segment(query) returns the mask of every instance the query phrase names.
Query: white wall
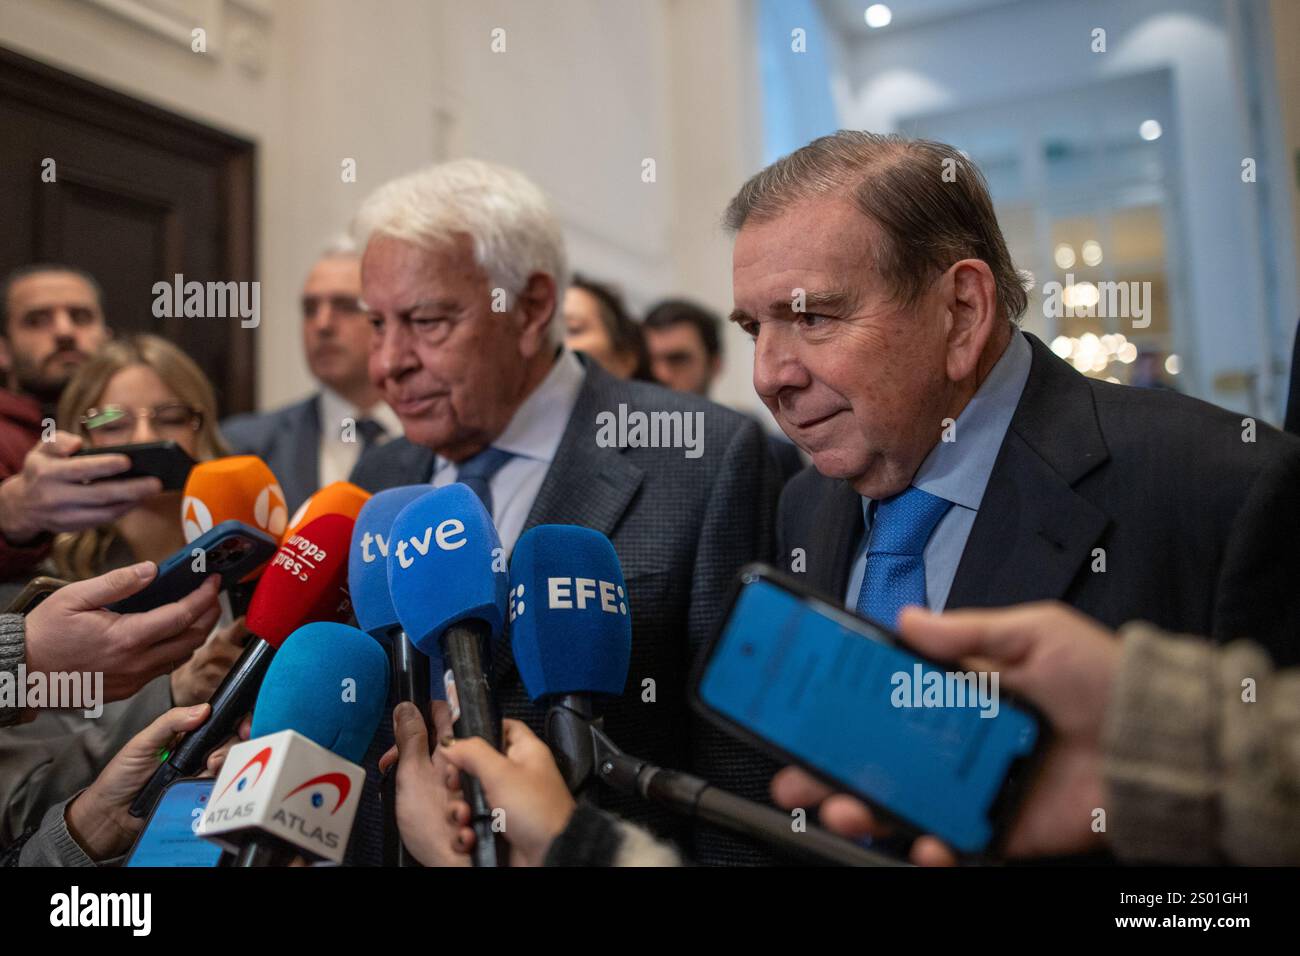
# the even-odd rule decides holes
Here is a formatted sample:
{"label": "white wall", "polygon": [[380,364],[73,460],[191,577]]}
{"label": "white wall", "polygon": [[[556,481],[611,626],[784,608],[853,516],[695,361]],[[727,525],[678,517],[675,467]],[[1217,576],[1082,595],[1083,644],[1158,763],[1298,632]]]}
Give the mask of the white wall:
{"label": "white wall", "polygon": [[[365,193],[385,180],[441,158],[469,155],[516,165],[550,193],[564,224],[574,267],[620,284],[637,307],[668,294],[691,294],[724,312],[730,309],[730,243],[717,227],[724,204],[757,162],[756,91],[735,68],[750,56],[744,0],[657,0],[640,4],[573,0],[560,5],[505,0],[473,2],[309,0],[175,0],[203,13],[215,54],[204,57],[89,0],[47,0],[39,4],[4,0],[0,44],[118,90],[254,140],[258,145],[258,243],[263,312],[259,336],[259,406],[268,408],[308,391],[310,383],[299,345],[297,298],[302,277],[320,248],[345,225]],[[730,341],[732,360],[719,397],[753,405],[747,341]],[[246,71],[231,38],[243,33],[261,72]],[[356,159],[357,182],[341,181],[342,159]],[[656,159],[656,182],[642,182],[642,160]],[[490,50],[494,28],[505,29],[506,52]]]}
{"label": "white wall", "polygon": [[[1191,315],[1173,317],[1191,335],[1196,393],[1231,406],[1243,404],[1241,392],[1215,392],[1215,377],[1249,369],[1259,372],[1271,408],[1286,380],[1276,377],[1275,361],[1282,346],[1263,302],[1257,216],[1261,214],[1250,185],[1240,182],[1241,159],[1253,153],[1246,116],[1242,64],[1235,59],[1229,18],[1236,0],[1097,0],[1084,4],[1058,0],[1024,0],[909,28],[883,31],[847,45],[836,87],[842,113],[852,126],[888,132],[905,116],[1025,99],[1043,91],[1071,89],[1104,79],[1163,68],[1171,70],[1180,164],[1174,171],[1180,182]],[[1091,33],[1096,26],[1107,30],[1107,52],[1091,52]],[[1294,277],[1287,277],[1289,302],[1295,302]]]}

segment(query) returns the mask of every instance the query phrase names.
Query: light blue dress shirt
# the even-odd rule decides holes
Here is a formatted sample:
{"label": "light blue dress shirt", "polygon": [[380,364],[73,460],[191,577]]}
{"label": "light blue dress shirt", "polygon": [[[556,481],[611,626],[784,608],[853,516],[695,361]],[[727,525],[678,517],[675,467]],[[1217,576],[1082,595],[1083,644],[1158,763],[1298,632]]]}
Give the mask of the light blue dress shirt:
{"label": "light blue dress shirt", "polygon": [[[910,484],[954,503],[935,529],[924,551],[928,608],[943,610],[997,457],[1027,380],[1033,358],[1027,339],[1016,330],[1005,351],[956,420],[951,442],[940,441],[924,460]],[[855,608],[866,567],[866,556],[872,525],[872,499],[862,497],[865,531],[857,546],[845,596],[846,607]]]}

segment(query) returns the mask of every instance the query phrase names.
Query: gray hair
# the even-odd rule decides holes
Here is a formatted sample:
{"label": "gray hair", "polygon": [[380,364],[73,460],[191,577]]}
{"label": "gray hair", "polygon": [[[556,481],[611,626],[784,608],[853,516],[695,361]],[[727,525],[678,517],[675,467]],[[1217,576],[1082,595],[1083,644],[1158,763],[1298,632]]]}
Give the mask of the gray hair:
{"label": "gray hair", "polygon": [[524,290],[531,275],[545,272],[556,284],[556,301],[549,328],[553,341],[559,335],[556,321],[568,276],[564,239],[559,222],[543,192],[523,174],[507,167],[472,159],[462,159],[434,165],[391,181],[377,188],[363,203],[352,224],[351,234],[362,250],[376,234],[431,248],[444,247],[462,233],[472,240],[475,260],[487,274],[491,287],[504,289],[508,306]]}
{"label": "gray hair", "polygon": [[817,139],[772,164],[748,180],[728,205],[723,224],[734,233],[749,221],[770,221],[798,202],[833,194],[849,195],[860,211],[880,227],[885,241],[874,252],[876,268],[900,302],[911,306],[928,287],[936,274],[964,258],[980,259],[988,265],[994,278],[998,303],[1008,321],[1017,321],[1029,304],[1022,277],[1014,267],[995,214],[987,184],[977,166],[962,152],[946,144],[894,135],[843,130]]}

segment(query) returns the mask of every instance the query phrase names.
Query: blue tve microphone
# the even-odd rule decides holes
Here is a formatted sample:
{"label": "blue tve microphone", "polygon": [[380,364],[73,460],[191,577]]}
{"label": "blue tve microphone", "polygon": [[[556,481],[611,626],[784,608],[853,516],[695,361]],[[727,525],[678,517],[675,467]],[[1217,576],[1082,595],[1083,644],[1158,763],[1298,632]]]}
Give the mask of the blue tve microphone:
{"label": "blue tve microphone", "polygon": [[303,625],[288,637],[272,660],[257,696],[249,740],[230,749],[204,814],[200,834],[238,853],[236,866],[283,866],[299,853],[311,859],[342,861],[366,776],[360,765],[386,709],[389,666],[384,652],[372,638],[356,628],[332,621]]}
{"label": "blue tve microphone", "polygon": [[[491,697],[486,675],[494,643],[503,634],[508,581],[504,553],[491,518],[471,488],[456,482],[428,493],[404,507],[392,524],[388,563],[389,593],[400,624],[416,648],[428,656],[431,675],[442,674],[457,738],[482,737],[499,750],[501,745],[500,720]],[[462,774],[476,838],[472,861],[478,866],[495,866],[500,856],[490,810],[477,780]]]}
{"label": "blue tve microphone", "polygon": [[595,763],[591,726],[593,714],[592,697],[622,695],[627,678],[631,653],[631,609],[619,560],[609,539],[592,529],[569,525],[541,525],[522,534],[511,557],[509,589],[510,634],[514,658],[528,694],[535,703],[547,706],[546,737],[572,793],[583,793],[594,778]]}
{"label": "blue tve microphone", "polygon": [[[394,521],[403,508],[420,497],[434,492],[428,484],[395,487],[379,492],[368,499],[358,514],[351,544],[348,569],[349,588],[359,626],[384,646],[390,665],[390,674],[397,701],[409,701],[416,706],[430,732],[430,675],[428,659],[416,649],[401,626],[391,599],[388,584],[388,562]],[[381,782],[383,809],[383,849],[385,865],[411,867],[420,866],[402,844],[396,817],[396,776],[391,772],[384,775]]]}
{"label": "blue tve microphone", "polygon": [[434,493],[428,484],[392,488],[375,494],[363,505],[356,519],[349,558],[348,572],[349,588],[359,627],[381,642],[388,652],[397,700],[414,703],[428,724],[430,691],[428,659],[415,649],[400,622],[389,591],[388,568],[394,522],[400,512],[415,500]]}

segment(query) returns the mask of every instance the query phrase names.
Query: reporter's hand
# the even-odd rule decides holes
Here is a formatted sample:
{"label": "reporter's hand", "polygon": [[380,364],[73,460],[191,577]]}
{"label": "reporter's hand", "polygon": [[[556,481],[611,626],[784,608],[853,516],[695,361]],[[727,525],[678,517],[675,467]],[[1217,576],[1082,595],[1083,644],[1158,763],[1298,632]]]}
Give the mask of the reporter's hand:
{"label": "reporter's hand", "polygon": [[217,687],[243,652],[243,643],[248,634],[244,618],[240,617],[230,624],[211,633],[203,644],[179,667],[171,675],[171,692],[174,705],[181,706],[195,704],[210,699]]}
{"label": "reporter's hand", "polygon": [[404,701],[395,708],[393,718],[396,747],[388,751],[380,760],[380,771],[386,771],[396,760],[396,818],[403,845],[423,866],[467,866],[470,862],[467,852],[474,835],[467,825],[457,822],[452,811],[453,798],[448,779],[454,772],[441,751],[431,754],[424,721],[415,705]]}
{"label": "reporter's hand", "polygon": [[[503,752],[497,751],[483,738],[443,739],[438,750],[453,767],[480,780],[487,802],[492,808],[503,812],[503,835],[511,848],[511,865],[541,866],[553,840],[567,825],[576,807],[548,746],[520,721],[506,718],[502,725]],[[459,797],[450,804],[453,818],[458,824],[468,825],[471,807]],[[473,844],[474,832],[468,829],[469,847]],[[458,776],[451,783],[459,790]]]}
{"label": "reporter's hand", "polygon": [[[1053,737],[1008,835],[1005,852],[1010,858],[1079,853],[1098,848],[1102,836],[1092,831],[1093,810],[1104,805],[1100,736],[1105,713],[1120,664],[1121,646],[1112,634],[1082,614],[1052,601],[999,610],[962,610],[936,615],[918,608],[903,609],[898,626],[903,639],[922,654],[941,661],[960,660],[964,669],[999,671],[1000,684],[1036,706],[1047,719]],[[799,771],[789,767],[773,778],[773,799],[787,807],[823,804],[822,821],[827,828],[850,837],[881,832],[866,806],[846,795],[829,796],[829,790]],[[913,845],[912,861],[931,865],[955,862],[955,856],[934,838],[924,838]]]}
{"label": "reporter's hand", "polygon": [[21,470],[0,483],[0,532],[13,544],[23,544],[45,532],[53,533],[77,531],[111,523],[146,499],[162,491],[162,482],[155,477],[97,481],[130,470],[130,459],[124,454],[95,455],[72,457],[82,446],[84,440],[68,432],[57,431],[53,441],[40,441],[26,456]]}
{"label": "reporter's hand", "polygon": [[94,671],[103,672],[105,701],[126,699],[150,681],[182,664],[205,640],[220,613],[217,598],[220,580],[215,574],[183,599],[139,614],[117,614],[102,607],[141,591],[155,576],[158,568],[151,562],[144,562],[64,586],[28,614],[25,621],[27,667],[31,672]]}
{"label": "reporter's hand", "polygon": [[129,741],[112,759],[91,785],[65,807],[65,820],[69,833],[91,860],[100,861],[124,854],[142,828],[144,821],[131,816],[128,810],[139,790],[145,786],[159,765],[159,752],[171,746],[176,735],[195,729],[207,718],[210,708],[207,702],[190,708],[174,708],[161,716]]}

